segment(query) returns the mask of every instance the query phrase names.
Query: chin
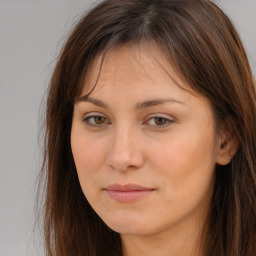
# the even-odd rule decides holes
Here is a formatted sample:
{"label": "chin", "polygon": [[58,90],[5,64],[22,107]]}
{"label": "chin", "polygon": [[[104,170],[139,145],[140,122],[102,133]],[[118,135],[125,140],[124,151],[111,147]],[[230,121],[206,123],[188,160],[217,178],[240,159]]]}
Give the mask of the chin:
{"label": "chin", "polygon": [[123,224],[125,225],[119,225],[109,226],[112,230],[120,234],[129,235],[133,235],[140,236],[150,234],[151,232],[144,227],[137,227],[139,226],[135,224],[131,225],[127,225]]}
{"label": "chin", "polygon": [[148,221],[144,218],[143,220],[135,218],[130,218],[132,217],[126,218],[124,217],[121,219],[113,218],[115,219],[105,221],[105,224],[111,229],[116,232],[120,234],[129,235],[141,236],[144,235],[152,235],[158,233],[157,227],[152,225],[152,221]]}

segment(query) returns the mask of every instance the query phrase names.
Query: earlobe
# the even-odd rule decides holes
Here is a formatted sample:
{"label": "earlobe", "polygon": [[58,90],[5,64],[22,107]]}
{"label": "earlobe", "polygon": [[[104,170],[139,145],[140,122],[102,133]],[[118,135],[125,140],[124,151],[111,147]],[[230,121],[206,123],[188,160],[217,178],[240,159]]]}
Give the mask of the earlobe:
{"label": "earlobe", "polygon": [[220,165],[225,165],[229,164],[236,153],[238,149],[239,145],[238,139],[230,129],[229,129],[222,133],[222,134],[220,138],[220,144],[219,142],[218,150],[216,158],[216,163]]}

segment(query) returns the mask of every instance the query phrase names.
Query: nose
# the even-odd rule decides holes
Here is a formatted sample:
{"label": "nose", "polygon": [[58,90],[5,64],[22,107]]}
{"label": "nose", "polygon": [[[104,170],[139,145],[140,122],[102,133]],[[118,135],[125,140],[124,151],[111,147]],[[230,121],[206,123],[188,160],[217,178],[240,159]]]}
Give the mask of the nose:
{"label": "nose", "polygon": [[107,163],[112,169],[120,171],[135,170],[140,168],[144,164],[143,150],[140,136],[138,131],[134,131],[136,130],[131,128],[124,126],[116,129],[116,130],[113,134],[111,143],[107,157]]}

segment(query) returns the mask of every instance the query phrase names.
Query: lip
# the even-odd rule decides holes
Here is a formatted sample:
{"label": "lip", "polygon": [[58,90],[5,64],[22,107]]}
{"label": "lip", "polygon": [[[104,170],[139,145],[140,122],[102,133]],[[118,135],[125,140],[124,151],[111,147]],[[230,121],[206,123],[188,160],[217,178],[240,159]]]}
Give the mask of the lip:
{"label": "lip", "polygon": [[148,195],[154,191],[155,191],[155,189],[146,187],[140,185],[134,184],[127,184],[123,185],[119,184],[113,184],[108,186],[104,189],[112,199],[118,202],[123,203],[129,203],[134,202]]}

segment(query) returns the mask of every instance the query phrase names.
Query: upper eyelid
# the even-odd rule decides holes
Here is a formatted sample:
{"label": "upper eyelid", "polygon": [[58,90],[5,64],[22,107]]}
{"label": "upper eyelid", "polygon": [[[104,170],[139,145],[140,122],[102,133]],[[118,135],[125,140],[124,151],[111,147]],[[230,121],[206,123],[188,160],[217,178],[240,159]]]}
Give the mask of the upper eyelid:
{"label": "upper eyelid", "polygon": [[156,113],[148,115],[147,120],[158,117],[163,118],[164,118],[171,121],[175,121],[175,118],[169,115],[170,114],[159,113]]}
{"label": "upper eyelid", "polygon": [[90,112],[83,114],[82,119],[85,119],[89,117],[97,116],[101,116],[107,119],[108,119],[110,118],[106,115],[100,112]]}
{"label": "upper eyelid", "polygon": [[148,116],[151,117],[149,116],[156,117],[171,118],[174,118],[169,114],[156,112],[156,113],[149,114]]}
{"label": "upper eyelid", "polygon": [[[159,117],[164,118],[171,120],[175,120],[176,119],[168,114],[162,113],[153,113],[148,115],[147,114],[146,119],[150,119],[155,117]],[[97,116],[102,116],[108,119],[109,121],[109,117],[106,115],[100,112],[87,112],[89,113],[85,113],[82,118],[83,119],[90,117]]]}

